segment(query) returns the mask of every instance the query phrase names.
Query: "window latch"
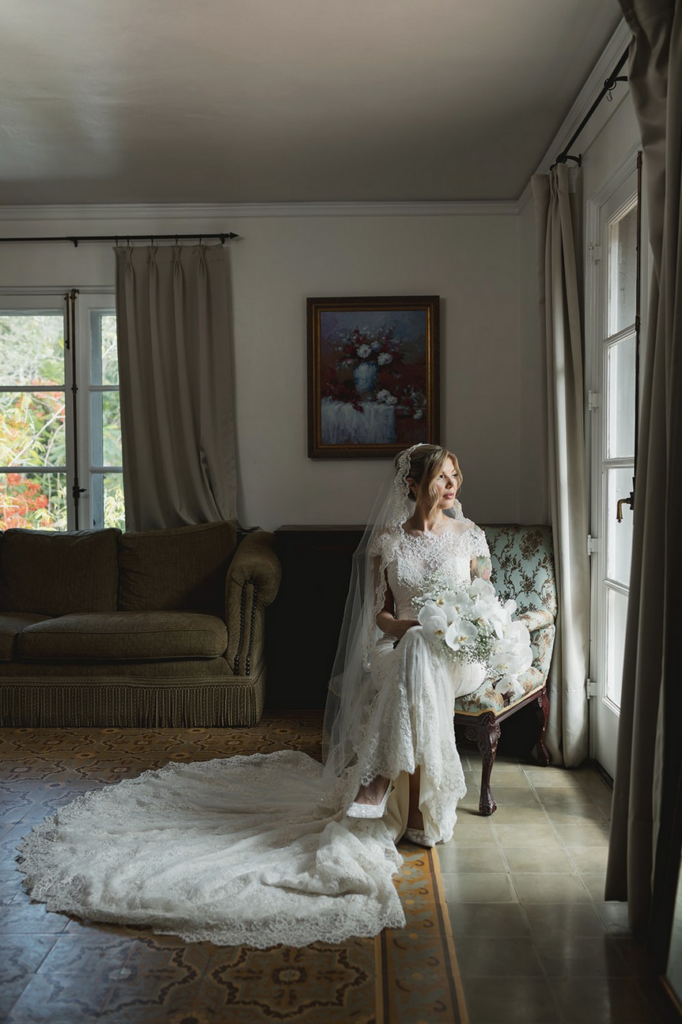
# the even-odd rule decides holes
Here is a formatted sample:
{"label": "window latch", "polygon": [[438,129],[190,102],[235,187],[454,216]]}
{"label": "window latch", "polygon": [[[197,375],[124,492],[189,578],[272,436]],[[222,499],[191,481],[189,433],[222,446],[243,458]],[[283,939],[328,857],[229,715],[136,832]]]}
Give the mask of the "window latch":
{"label": "window latch", "polygon": [[622,506],[626,503],[633,512],[634,510],[634,491],[631,491],[629,496],[618,500],[617,505],[616,518],[619,523],[623,521],[623,515]]}

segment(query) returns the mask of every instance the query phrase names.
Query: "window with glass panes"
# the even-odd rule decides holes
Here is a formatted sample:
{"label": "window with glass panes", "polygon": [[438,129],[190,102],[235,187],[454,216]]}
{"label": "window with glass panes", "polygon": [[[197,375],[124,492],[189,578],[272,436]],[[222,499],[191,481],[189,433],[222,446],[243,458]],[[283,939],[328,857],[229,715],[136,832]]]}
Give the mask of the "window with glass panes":
{"label": "window with glass panes", "polygon": [[125,529],[125,511],[122,472],[122,455],[116,326],[115,311],[90,310],[90,370],[89,389],[90,445],[88,473],[90,496],[90,515],[93,525],[115,526]]}
{"label": "window with glass panes", "polygon": [[640,313],[646,305],[648,250],[641,251],[639,239],[646,236],[645,212],[641,206],[640,159],[632,154],[588,203],[588,236],[591,259],[587,277],[587,365],[589,373],[589,418],[591,437],[592,626],[591,630],[589,695],[596,699],[590,702],[590,752],[613,777],[616,773],[618,729],[623,675],[633,528],[631,497],[634,492],[636,433],[636,395]]}
{"label": "window with glass panes", "polygon": [[72,331],[67,330],[67,312],[62,295],[22,297],[21,304],[5,293],[0,296],[0,529],[15,527],[54,530],[124,525],[124,510],[115,313],[112,296],[76,294]]}
{"label": "window with glass panes", "polygon": [[637,199],[636,195],[627,206],[619,211],[607,225],[607,329],[603,344],[603,371],[605,407],[602,428],[603,530],[605,545],[602,573],[605,606],[605,696],[618,708],[620,704],[632,541],[632,510],[625,503],[634,488],[637,278]]}

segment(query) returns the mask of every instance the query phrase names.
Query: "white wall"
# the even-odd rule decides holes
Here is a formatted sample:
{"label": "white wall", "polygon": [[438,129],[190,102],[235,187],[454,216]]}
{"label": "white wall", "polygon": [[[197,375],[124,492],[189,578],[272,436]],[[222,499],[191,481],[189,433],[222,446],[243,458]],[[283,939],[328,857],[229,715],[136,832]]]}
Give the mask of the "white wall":
{"label": "white wall", "polygon": [[[283,524],[362,524],[388,464],[386,460],[311,460],[307,458],[306,296],[439,294],[441,298],[441,377],[442,443],[458,453],[466,479],[462,498],[466,513],[478,522],[534,521],[546,519],[538,429],[544,382],[532,326],[522,326],[520,252],[520,219],[507,205],[498,212],[472,212],[464,206],[443,215],[250,216],[210,219],[146,215],[146,219],[63,219],[10,221],[5,214],[2,235],[114,234],[229,229],[243,237],[230,244],[233,290],[237,425],[241,481],[240,518],[244,524],[274,528]],[[0,286],[114,286],[113,256],[108,244],[44,244],[0,246]]]}

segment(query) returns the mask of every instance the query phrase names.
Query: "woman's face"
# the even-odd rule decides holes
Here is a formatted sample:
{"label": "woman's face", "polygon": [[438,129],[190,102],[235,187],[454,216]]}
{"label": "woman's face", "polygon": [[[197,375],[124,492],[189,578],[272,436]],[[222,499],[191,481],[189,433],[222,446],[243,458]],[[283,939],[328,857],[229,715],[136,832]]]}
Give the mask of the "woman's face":
{"label": "woman's face", "polygon": [[[437,495],[437,499],[434,508],[440,510],[444,510],[452,508],[457,493],[458,485],[458,479],[452,459],[448,458],[443,464],[432,482],[432,486]],[[416,485],[412,482],[413,490],[416,490]]]}

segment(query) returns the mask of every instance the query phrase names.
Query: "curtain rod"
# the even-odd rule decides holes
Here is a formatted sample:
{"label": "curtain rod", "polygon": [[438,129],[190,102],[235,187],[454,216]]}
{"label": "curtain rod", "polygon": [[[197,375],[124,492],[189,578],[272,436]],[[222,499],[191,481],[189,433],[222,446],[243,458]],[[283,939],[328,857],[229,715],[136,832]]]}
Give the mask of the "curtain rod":
{"label": "curtain rod", "polygon": [[184,234],[157,234],[135,235],[123,234],[108,236],[69,236],[59,237],[55,236],[41,237],[6,238],[0,237],[0,243],[43,242],[71,242],[76,248],[80,242],[103,242],[107,241],[119,243],[119,240],[127,242],[141,240],[150,240],[153,245],[155,240],[172,240],[176,241],[191,239],[199,239],[200,245],[203,239],[219,239],[223,245],[226,240],[240,238],[238,234],[231,232],[223,232],[214,234],[206,233]]}
{"label": "curtain rod", "polygon": [[627,76],[620,76],[619,73],[624,66],[629,54],[629,46],[628,46],[610,76],[605,80],[601,91],[566,146],[562,153],[558,155],[552,167],[559,163],[564,163],[568,160],[573,160],[581,167],[582,155],[574,156],[569,154],[569,150],[593,115],[599,105],[605,96],[609,96],[619,81],[628,81]]}

